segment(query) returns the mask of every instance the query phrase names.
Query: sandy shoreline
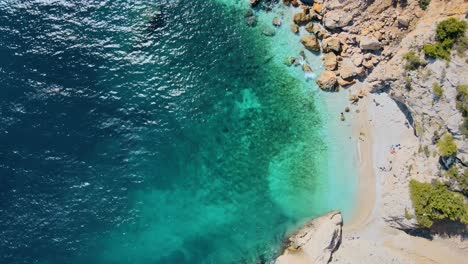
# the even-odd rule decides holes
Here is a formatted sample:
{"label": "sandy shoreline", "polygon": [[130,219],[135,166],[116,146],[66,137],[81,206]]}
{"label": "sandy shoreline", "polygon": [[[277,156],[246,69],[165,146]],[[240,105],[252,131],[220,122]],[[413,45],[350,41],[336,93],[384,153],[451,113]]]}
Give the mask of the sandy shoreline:
{"label": "sandy shoreline", "polygon": [[346,230],[354,230],[358,229],[364,225],[370,217],[375,206],[376,190],[376,182],[373,164],[373,145],[372,122],[369,118],[368,107],[369,101],[368,103],[369,97],[364,97],[357,108],[360,113],[355,115],[352,125],[353,138],[357,139],[356,150],[358,154],[359,164],[358,170],[357,199],[357,207],[350,220],[345,225]]}
{"label": "sandy shoreline", "polygon": [[[406,118],[391,98],[386,94],[369,94],[361,100],[356,108],[361,112],[352,119],[353,131],[353,137],[358,138],[356,150],[359,154],[359,171],[357,207],[353,216],[348,222],[344,222],[342,244],[338,250],[333,256],[332,263],[419,263],[423,264],[430,263],[452,264],[465,263],[468,258],[468,250],[459,247],[440,239],[432,240],[411,236],[390,226],[386,219],[392,210],[402,211],[410,202],[407,181],[396,180],[408,170],[404,166],[404,161],[410,158],[417,149],[417,140],[411,128],[406,125]],[[390,152],[391,148],[398,144],[402,145],[393,153]]]}

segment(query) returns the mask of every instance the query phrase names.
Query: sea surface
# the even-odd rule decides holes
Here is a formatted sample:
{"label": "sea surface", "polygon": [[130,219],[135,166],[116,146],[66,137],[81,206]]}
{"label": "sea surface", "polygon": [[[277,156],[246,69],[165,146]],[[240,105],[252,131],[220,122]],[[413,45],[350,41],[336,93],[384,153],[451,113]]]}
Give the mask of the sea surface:
{"label": "sea surface", "polygon": [[[352,212],[356,171],[351,139],[344,135],[350,131],[349,124],[340,122],[337,113],[345,105],[319,91],[313,80],[322,67],[319,54],[306,53],[314,72],[305,75],[300,67],[286,66],[283,62],[287,56],[297,56],[302,49],[298,38],[289,31],[292,11],[267,0],[273,9],[257,8],[258,24],[253,28],[246,25],[244,16],[249,1],[231,0],[159,0],[152,1],[118,0],[0,0],[0,263],[75,264],[251,263],[268,262],[278,254],[285,235],[308,219],[335,208]],[[274,15],[283,18],[283,25],[276,29],[270,24]],[[261,33],[266,29],[275,31],[275,36],[269,37]]]}

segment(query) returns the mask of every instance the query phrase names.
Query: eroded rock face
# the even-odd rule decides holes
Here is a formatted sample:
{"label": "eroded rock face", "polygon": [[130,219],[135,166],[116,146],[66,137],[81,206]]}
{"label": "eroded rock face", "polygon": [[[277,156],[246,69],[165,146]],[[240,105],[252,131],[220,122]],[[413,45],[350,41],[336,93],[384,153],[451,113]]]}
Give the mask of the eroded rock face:
{"label": "eroded rock face", "polygon": [[323,60],[325,69],[331,71],[335,70],[337,63],[337,57],[333,52],[329,52],[324,55]]}
{"label": "eroded rock face", "polygon": [[339,71],[341,78],[349,81],[353,79],[357,76],[358,69],[357,68],[354,64],[351,59],[347,58],[344,58],[342,62],[341,67]]}
{"label": "eroded rock face", "polygon": [[377,50],[381,49],[382,46],[380,42],[374,37],[365,36],[361,36],[360,39],[360,48],[363,50]]}
{"label": "eroded rock face", "polygon": [[339,38],[337,37],[331,37],[324,39],[322,43],[322,47],[325,53],[330,51],[334,52],[338,54],[341,50],[341,43]]}
{"label": "eroded rock face", "polygon": [[292,24],[291,23],[290,28],[293,33],[298,33],[299,32],[299,28],[298,25],[294,24]]}
{"label": "eroded rock face", "polygon": [[314,51],[320,51],[320,45],[318,40],[316,36],[315,35],[311,35],[309,36],[305,36],[301,39],[301,43],[309,50]]}
{"label": "eroded rock face", "polygon": [[311,33],[313,33],[318,37],[321,39],[325,38],[329,36],[328,32],[323,28],[320,24],[312,22],[310,22],[304,27],[305,29],[305,30]]}
{"label": "eroded rock face", "polygon": [[327,264],[331,259],[332,253],[338,248],[342,238],[342,225],[343,223],[341,213],[338,211],[333,211],[325,215],[315,219],[307,223],[296,233],[289,238],[289,245],[281,256],[276,260],[276,264],[286,264],[295,263],[300,258],[303,262],[300,263]]}
{"label": "eroded rock face", "polygon": [[297,24],[304,24],[310,21],[317,16],[313,11],[308,13],[304,12],[306,11],[304,10],[301,12],[295,13],[293,19],[293,21]]}
{"label": "eroded rock face", "polygon": [[351,23],[353,16],[348,12],[344,10],[332,10],[324,15],[323,20],[324,26],[329,29],[336,29],[344,27]]}
{"label": "eroded rock face", "polygon": [[316,81],[318,85],[322,90],[326,90],[331,91],[335,89],[337,82],[336,74],[332,71],[323,71],[319,76]]}

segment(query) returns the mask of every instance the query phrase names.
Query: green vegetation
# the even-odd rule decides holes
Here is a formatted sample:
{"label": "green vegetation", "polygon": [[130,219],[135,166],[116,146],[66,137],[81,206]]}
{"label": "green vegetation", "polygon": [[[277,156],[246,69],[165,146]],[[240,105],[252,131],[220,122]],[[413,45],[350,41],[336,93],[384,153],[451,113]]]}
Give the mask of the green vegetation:
{"label": "green vegetation", "polygon": [[439,154],[444,157],[446,157],[454,155],[457,151],[457,147],[455,143],[451,134],[450,133],[446,133],[441,137],[437,143],[438,151],[439,149]]}
{"label": "green vegetation", "polygon": [[401,57],[406,60],[405,69],[406,70],[408,71],[415,70],[421,66],[422,64],[422,62],[420,58],[416,55],[414,51],[410,51],[406,53]]}
{"label": "green vegetation", "polygon": [[450,49],[446,49],[439,43],[435,43],[437,44],[425,44],[423,47],[424,52],[427,56],[435,58],[441,58],[446,60],[450,60]]}
{"label": "green vegetation", "polygon": [[416,121],[415,124],[415,126],[416,136],[420,137],[418,136],[420,136],[424,133],[424,129],[421,123],[420,123]]}
{"label": "green vegetation", "polygon": [[468,37],[463,37],[459,39],[456,44],[456,49],[458,56],[463,57],[465,56],[465,53],[468,49]]}
{"label": "green vegetation", "polygon": [[457,178],[458,183],[459,183],[465,195],[468,195],[468,169],[464,169],[464,172],[460,174]]}
{"label": "green vegetation", "polygon": [[412,87],[411,85],[412,79],[410,75],[408,73],[405,78],[405,88],[407,91],[411,91]]}
{"label": "green vegetation", "polygon": [[426,144],[426,146],[424,146],[424,153],[427,158],[429,158],[431,153],[430,152],[429,148]]}
{"label": "green vegetation", "polygon": [[446,171],[445,176],[449,178],[454,178],[456,179],[459,175],[460,172],[459,171],[457,167],[455,166],[451,166],[449,170]]}
{"label": "green vegetation", "polygon": [[460,131],[465,135],[463,136],[468,137],[468,85],[458,85],[457,87],[456,106],[457,108],[461,113],[463,117],[463,122],[460,126]]}
{"label": "green vegetation", "polygon": [[441,58],[446,60],[450,60],[450,53],[453,46],[456,41],[460,38],[464,36],[464,33],[467,27],[467,23],[464,21],[460,21],[454,18],[450,18],[441,22],[437,25],[436,32],[436,44],[428,44],[424,45],[423,49],[425,54],[430,57],[437,58]]}
{"label": "green vegetation", "polygon": [[409,212],[407,208],[405,207],[404,213],[405,219],[410,220],[411,220],[412,217]]}
{"label": "green vegetation", "polygon": [[435,95],[439,98],[441,98],[443,95],[443,90],[441,86],[436,82],[434,82],[432,86],[432,89]]}
{"label": "green vegetation", "polygon": [[410,195],[415,211],[415,215],[416,219],[421,226],[429,228],[433,225],[434,221],[443,220],[459,221],[465,224],[468,224],[468,204],[462,195],[458,193],[450,191],[445,185],[439,183],[435,184],[427,183],[422,183],[415,180],[410,180]]}
{"label": "green vegetation", "polygon": [[428,7],[430,3],[430,0],[419,0],[419,7],[424,10],[426,10]]}
{"label": "green vegetation", "polygon": [[457,109],[461,112],[464,117],[468,115],[468,85],[458,85],[457,88],[457,92],[456,101],[457,99],[456,105]]}

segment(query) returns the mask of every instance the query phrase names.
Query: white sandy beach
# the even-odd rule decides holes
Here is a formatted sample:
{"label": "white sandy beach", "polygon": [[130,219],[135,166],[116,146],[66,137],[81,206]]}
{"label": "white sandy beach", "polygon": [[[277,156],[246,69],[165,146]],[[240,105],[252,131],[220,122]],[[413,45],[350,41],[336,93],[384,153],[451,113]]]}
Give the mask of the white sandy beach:
{"label": "white sandy beach", "polygon": [[370,94],[359,102],[360,113],[354,122],[354,137],[360,137],[359,146],[361,156],[358,207],[351,221],[344,223],[342,244],[333,257],[332,263],[449,263],[453,264],[464,263],[468,260],[468,249],[437,239],[431,241],[426,239],[408,235],[402,231],[389,227],[388,217],[396,210],[405,210],[410,202],[407,184],[409,180],[408,168],[404,167],[404,162],[416,152],[418,147],[416,138],[412,129],[406,125],[406,118],[393,100],[386,94]]}

